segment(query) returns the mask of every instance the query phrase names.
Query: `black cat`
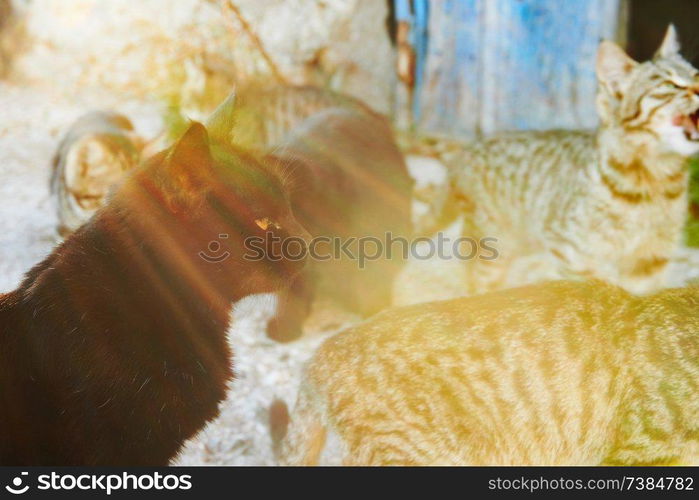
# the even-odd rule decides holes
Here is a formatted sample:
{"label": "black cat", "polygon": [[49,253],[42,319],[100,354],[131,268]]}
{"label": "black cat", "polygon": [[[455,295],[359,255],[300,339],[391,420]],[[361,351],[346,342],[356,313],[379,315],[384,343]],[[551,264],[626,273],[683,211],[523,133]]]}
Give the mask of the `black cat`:
{"label": "black cat", "polygon": [[[380,115],[356,109],[328,108],[308,118],[291,133],[282,147],[275,152],[275,158],[289,170],[290,200],[294,215],[319,243],[314,246],[317,258],[309,259],[309,265],[280,298],[277,313],[268,326],[268,336],[279,341],[291,341],[301,335],[303,322],[307,315],[313,298],[321,294],[334,299],[348,310],[367,317],[390,305],[394,278],[405,261],[406,243],[391,244],[389,238],[409,239],[411,231],[411,197],[413,182],[409,175],[402,155],[395,143],[389,122]],[[361,262],[361,244],[357,241],[347,244],[353,238],[364,238],[367,261]],[[346,245],[348,253],[338,252],[339,245]]]}
{"label": "black cat", "polygon": [[216,415],[231,374],[231,357],[225,336],[232,302],[250,294],[275,291],[303,268],[303,261],[246,261],[245,239],[274,231],[279,237],[308,236],[291,213],[285,190],[275,165],[209,142],[206,129],[195,122],[176,144],[131,173],[110,203],[31,271],[17,290],[0,297],[0,463],[4,465],[164,465],[175,456],[183,443]]}

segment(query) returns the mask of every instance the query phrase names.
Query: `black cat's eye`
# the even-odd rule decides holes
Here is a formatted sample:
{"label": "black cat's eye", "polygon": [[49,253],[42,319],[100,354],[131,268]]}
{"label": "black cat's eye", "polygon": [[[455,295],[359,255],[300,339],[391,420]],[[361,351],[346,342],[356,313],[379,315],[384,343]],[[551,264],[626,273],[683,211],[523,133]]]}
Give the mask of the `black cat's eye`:
{"label": "black cat's eye", "polygon": [[257,226],[266,231],[271,228],[272,229],[276,229],[278,230],[282,228],[278,223],[268,217],[262,217],[264,218],[259,218],[254,221]]}

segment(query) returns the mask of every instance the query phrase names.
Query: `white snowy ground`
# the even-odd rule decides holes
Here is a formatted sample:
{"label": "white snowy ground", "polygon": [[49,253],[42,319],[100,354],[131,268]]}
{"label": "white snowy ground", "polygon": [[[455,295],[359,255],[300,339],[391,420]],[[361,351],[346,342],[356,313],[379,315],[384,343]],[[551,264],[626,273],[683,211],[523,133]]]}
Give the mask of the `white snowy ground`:
{"label": "white snowy ground", "polygon": [[[0,293],[15,288],[26,271],[49,253],[55,243],[55,215],[48,191],[48,182],[51,158],[63,133],[79,115],[93,109],[114,109],[129,116],[140,133],[148,138],[154,136],[160,128],[159,108],[152,103],[125,100],[112,94],[86,90],[77,95],[63,93],[51,87],[30,86],[0,82]],[[221,415],[186,446],[176,464],[273,464],[267,423],[269,404],[277,396],[293,404],[301,367],[319,343],[333,333],[322,329],[323,324],[350,323],[357,318],[346,317],[330,308],[319,306],[308,323],[310,332],[301,340],[288,345],[280,345],[268,340],[264,333],[266,322],[275,307],[272,296],[250,297],[236,305],[229,337],[233,347],[236,378],[221,409]],[[458,295],[464,268],[456,261],[411,261],[396,283],[396,298],[399,303],[412,303]],[[699,258],[696,251],[683,250],[673,265],[671,283],[678,285],[699,275]],[[440,178],[439,168],[430,162],[411,159],[411,169],[420,182],[437,182]]]}

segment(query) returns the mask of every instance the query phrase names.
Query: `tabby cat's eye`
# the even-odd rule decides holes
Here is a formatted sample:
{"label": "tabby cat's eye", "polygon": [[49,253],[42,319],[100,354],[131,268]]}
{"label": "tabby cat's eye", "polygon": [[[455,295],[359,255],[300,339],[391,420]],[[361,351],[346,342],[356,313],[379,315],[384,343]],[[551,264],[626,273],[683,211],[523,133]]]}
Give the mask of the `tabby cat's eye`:
{"label": "tabby cat's eye", "polygon": [[265,217],[263,218],[257,219],[255,220],[255,224],[259,227],[264,230],[268,230],[269,228],[280,229],[281,227],[280,225],[269,218]]}

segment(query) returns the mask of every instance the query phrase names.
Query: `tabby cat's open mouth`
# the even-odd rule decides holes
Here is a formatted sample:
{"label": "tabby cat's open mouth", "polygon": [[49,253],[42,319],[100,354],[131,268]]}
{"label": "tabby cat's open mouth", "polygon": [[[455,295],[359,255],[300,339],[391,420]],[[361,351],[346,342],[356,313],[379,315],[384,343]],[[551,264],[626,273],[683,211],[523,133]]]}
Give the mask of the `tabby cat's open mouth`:
{"label": "tabby cat's open mouth", "polygon": [[686,139],[693,141],[699,141],[699,127],[698,123],[699,119],[699,108],[693,112],[687,115],[677,115],[673,121],[677,125],[682,126]]}

